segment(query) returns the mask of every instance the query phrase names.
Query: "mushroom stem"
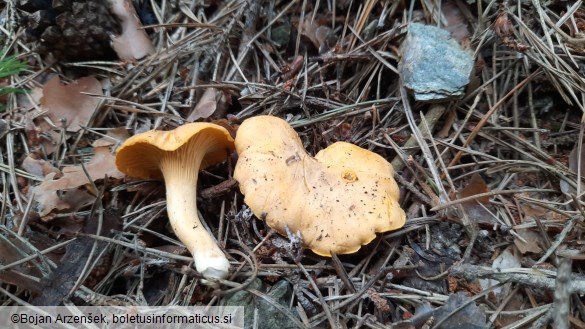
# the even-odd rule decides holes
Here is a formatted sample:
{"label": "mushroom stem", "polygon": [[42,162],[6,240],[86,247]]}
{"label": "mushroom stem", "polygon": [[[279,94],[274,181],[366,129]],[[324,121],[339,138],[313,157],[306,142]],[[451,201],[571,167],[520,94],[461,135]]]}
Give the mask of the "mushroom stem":
{"label": "mushroom stem", "polygon": [[160,161],[160,168],[165,180],[167,199],[167,210],[170,223],[177,237],[182,241],[193,256],[196,270],[206,278],[225,278],[229,270],[229,262],[215,240],[202,224],[198,216],[196,196],[198,172],[205,152],[198,151],[195,158],[189,146],[182,152],[164,152]]}

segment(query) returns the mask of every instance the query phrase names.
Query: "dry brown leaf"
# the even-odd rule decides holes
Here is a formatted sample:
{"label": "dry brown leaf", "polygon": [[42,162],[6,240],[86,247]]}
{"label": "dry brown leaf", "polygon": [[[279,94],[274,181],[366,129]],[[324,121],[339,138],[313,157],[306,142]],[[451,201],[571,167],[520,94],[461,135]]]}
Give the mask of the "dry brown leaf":
{"label": "dry brown leaf", "polygon": [[53,216],[46,216],[51,214],[51,212],[58,212],[65,211],[74,212],[85,206],[92,204],[95,200],[96,197],[78,188],[75,188],[70,190],[65,191],[62,196],[58,195],[57,191],[48,190],[39,192],[38,197],[35,193],[35,200],[38,204],[39,214],[42,220],[47,221],[53,219]]}
{"label": "dry brown leaf", "polygon": [[[0,272],[0,281],[4,284],[10,284],[14,286],[34,292],[38,291],[38,283],[31,279],[41,274],[37,267],[33,266],[28,262],[22,263],[11,266],[7,269]],[[30,238],[30,233],[27,233],[26,239],[21,238],[17,239],[7,236],[0,237],[0,265],[6,265],[20,261],[28,254],[24,252],[30,250],[30,243],[37,242]],[[23,242],[26,241],[26,246]]]}
{"label": "dry brown leaf", "polygon": [[43,94],[42,88],[37,86],[33,86],[35,87],[30,88],[29,92],[25,93],[21,93],[16,95],[18,107],[28,110],[32,109],[39,104]]}
{"label": "dry brown leaf", "polygon": [[[99,147],[94,149],[94,157],[84,166],[93,181],[104,178],[106,176],[113,178],[120,178],[124,177],[124,174],[118,171],[115,162],[115,156],[112,155],[108,147]],[[81,166],[68,166],[63,169],[63,177],[52,181],[46,181],[42,183],[46,189],[63,190],[74,188],[90,183]]]}
{"label": "dry brown leaf", "polygon": [[[516,228],[515,231],[519,236],[514,238],[514,243],[518,249],[522,254],[529,253],[538,253],[542,252],[541,246],[545,246],[542,235],[535,231],[537,229],[528,229]],[[542,207],[531,204],[520,204],[519,210],[522,215],[522,223],[528,223],[533,222],[536,217],[542,220],[561,220],[562,216],[559,214]]]}
{"label": "dry brown leaf", "polygon": [[139,60],[155,52],[154,47],[148,35],[144,30],[133,5],[130,0],[112,0],[112,12],[120,19],[122,28],[122,34],[112,37],[112,47],[120,59],[125,60]]}
{"label": "dry brown leaf", "polygon": [[498,317],[498,321],[501,327],[505,327],[513,324],[523,319],[524,315],[520,314],[516,311],[526,309],[526,303],[521,293],[517,292],[509,298],[504,308],[504,311],[510,311],[508,312],[504,312]]}
{"label": "dry brown leaf", "polygon": [[[54,180],[46,180],[34,188],[35,199],[38,203],[37,210],[42,218],[55,209],[58,210],[70,209],[73,205],[68,202],[78,204],[80,201],[74,198],[73,194],[69,197],[59,198],[57,191],[68,191],[74,189],[74,194],[80,192],[76,188],[90,183],[81,166],[69,166],[62,169],[63,175],[61,178]],[[111,154],[109,147],[99,147],[94,149],[94,156],[89,162],[85,164],[85,169],[93,181],[104,178],[106,175],[110,178],[121,178],[125,175],[118,171],[115,162],[115,156]]]}
{"label": "dry brown leaf", "polygon": [[469,32],[467,21],[461,9],[466,7],[459,7],[455,1],[451,0],[446,0],[441,3],[441,9],[444,16],[447,21],[447,23],[444,28],[449,31],[454,38],[462,45],[469,44],[469,39],[471,35],[470,30]]}
{"label": "dry brown leaf", "polygon": [[[538,218],[546,220],[550,220],[563,221],[568,218],[563,215],[543,207],[538,206],[530,203],[520,204],[520,210],[524,217],[523,219],[523,223],[531,221],[535,218]],[[530,198],[535,196],[523,194],[519,194],[519,196],[524,196]]]}
{"label": "dry brown leaf", "polygon": [[34,190],[36,193],[34,194],[35,200],[37,203],[36,209],[38,213],[42,220],[47,221],[51,220],[53,216],[48,216],[52,211],[59,212],[72,208],[67,202],[66,202],[59,197],[56,191],[48,190],[42,191],[39,184]]}
{"label": "dry brown leaf", "polygon": [[189,115],[187,119],[188,122],[192,122],[199,119],[203,118],[207,118],[213,114],[216,111],[218,103],[218,97],[219,91],[214,88],[207,88],[204,92],[199,101],[195,107]]}
{"label": "dry brown leaf", "polygon": [[[464,198],[472,196],[479,194],[491,192],[489,188],[483,179],[480,174],[474,173],[471,178],[467,185],[460,191],[460,198]],[[477,201],[483,203],[489,203],[489,196],[485,196],[480,198],[476,198]]]}
{"label": "dry brown leaf", "polygon": [[[24,118],[25,129],[28,145],[32,150],[36,149],[42,145],[43,151],[46,155],[52,154],[57,148],[57,142],[61,136],[60,132],[49,124],[42,115],[44,111],[41,107],[41,100],[43,97],[43,87],[36,86],[30,89],[30,93],[17,94],[17,103],[19,107],[23,109],[25,113]],[[48,81],[59,76],[51,74],[47,77],[39,78],[39,83],[47,84]]]}
{"label": "dry brown leaf", "polygon": [[0,264],[6,265],[17,261],[21,259],[21,255],[22,251],[19,251],[17,246],[14,243],[14,241],[10,241],[8,238],[2,237],[4,238],[0,238]]}
{"label": "dry brown leaf", "polygon": [[[523,215],[524,215],[524,219],[523,222],[527,222],[526,218],[528,217],[532,217],[545,218],[551,211],[546,208],[527,203],[528,204],[522,204],[520,205],[520,209]],[[530,195],[521,194],[521,196],[530,197]]]}
{"label": "dry brown leaf", "polygon": [[76,132],[80,130],[82,126],[87,126],[91,118],[99,103],[99,99],[84,93],[102,95],[102,88],[100,82],[94,77],[85,77],[66,85],[62,85],[57,75],[44,85],[41,101],[41,105],[47,112],[46,114],[56,126],[61,126],[61,121],[67,127],[67,131],[72,132]]}
{"label": "dry brown leaf", "polygon": [[[514,245],[510,245],[499,255],[494,259],[491,268],[498,271],[509,269],[518,268],[522,267],[520,256],[520,254]],[[506,283],[505,285],[494,289],[493,291],[495,294],[498,301],[502,301],[501,300],[510,293],[511,283]],[[499,282],[494,279],[480,279],[479,281],[482,288],[485,290],[495,285]]]}
{"label": "dry brown leaf", "polygon": [[302,24],[302,34],[309,38],[315,47],[315,48],[319,49],[320,43],[316,36],[316,31],[319,26],[313,21],[311,17],[305,17],[304,21],[300,24]]}
{"label": "dry brown leaf", "polygon": [[43,178],[52,173],[59,175],[61,172],[50,163],[42,159],[37,159],[33,154],[29,154],[23,161],[22,165],[22,169],[29,173],[38,177]]}
{"label": "dry brown leaf", "polygon": [[538,254],[538,253],[542,252],[540,245],[545,245],[542,241],[542,236],[536,232],[532,230],[526,229],[516,229],[515,232],[525,241],[523,241],[517,237],[514,238],[514,243],[520,252],[524,254],[529,252]]}
{"label": "dry brown leaf", "polygon": [[[31,121],[31,130],[28,130],[27,133],[35,134],[36,132],[38,139],[36,145],[31,146],[36,147],[42,145],[44,153],[48,155],[52,154],[59,146],[59,142],[61,135],[59,131],[53,127],[47,122],[45,120],[39,119],[40,120]],[[35,121],[38,121],[39,123],[35,125]]]}
{"label": "dry brown leaf", "polygon": [[[579,161],[580,163],[580,173],[581,177],[585,177],[585,145],[582,145],[581,150],[580,156],[578,150],[579,145],[579,141],[577,140],[571,152],[570,152],[568,164],[569,169],[572,173],[577,174],[579,167]],[[576,193],[576,189],[570,184],[564,180],[560,180],[560,188],[563,193]],[[585,184],[581,183],[581,192],[585,191]]]}
{"label": "dry brown leaf", "polygon": [[302,23],[302,33],[311,40],[315,48],[319,49],[319,53],[322,53],[328,50],[331,44],[334,44],[334,37],[332,32],[330,28],[326,26],[321,26],[308,15]]}
{"label": "dry brown leaf", "polygon": [[[470,201],[464,202],[462,204],[469,218],[479,224],[492,225],[496,224],[496,220],[494,219],[492,214],[488,211],[491,207],[489,196],[483,196]],[[476,173],[471,178],[467,185],[459,192],[460,198],[464,198],[484,193],[490,192],[489,188],[481,176]]]}

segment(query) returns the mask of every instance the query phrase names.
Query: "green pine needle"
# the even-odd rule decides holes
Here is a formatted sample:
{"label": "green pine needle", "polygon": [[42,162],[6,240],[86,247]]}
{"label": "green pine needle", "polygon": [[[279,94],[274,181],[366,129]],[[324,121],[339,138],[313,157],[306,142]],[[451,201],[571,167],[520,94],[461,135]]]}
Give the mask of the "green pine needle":
{"label": "green pine needle", "polygon": [[4,78],[19,73],[23,70],[27,68],[26,64],[16,59],[15,56],[8,56],[4,57],[4,51],[0,51],[0,78]]}
{"label": "green pine needle", "polygon": [[[4,56],[5,52],[4,50],[0,50],[0,79],[8,77],[12,75],[18,74],[27,68],[26,64],[16,59],[15,56]],[[9,87],[4,87],[0,86],[0,95],[3,95],[13,93],[18,93],[25,92],[25,90],[17,88]],[[5,104],[0,104],[0,111],[5,109]]]}

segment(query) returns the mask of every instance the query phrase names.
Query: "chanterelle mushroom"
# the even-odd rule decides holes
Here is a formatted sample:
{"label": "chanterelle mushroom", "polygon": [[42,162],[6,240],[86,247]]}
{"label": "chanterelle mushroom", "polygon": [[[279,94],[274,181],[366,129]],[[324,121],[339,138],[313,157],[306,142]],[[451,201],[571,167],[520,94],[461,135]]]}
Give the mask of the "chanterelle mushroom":
{"label": "chanterelle mushroom", "polygon": [[218,246],[215,240],[207,231],[201,223],[198,216],[196,200],[196,189],[199,170],[225,160],[228,154],[232,152],[234,148],[233,140],[226,129],[218,125],[207,123],[190,123],[171,131],[150,131],[136,135],[128,139],[119,149],[116,156],[116,164],[119,170],[131,176],[143,178],[164,178],[166,188],[168,217],[175,234],[185,245],[193,256],[196,269],[206,278],[226,278],[229,268],[229,263],[225,255]]}
{"label": "chanterelle mushroom", "polygon": [[314,158],[307,154],[297,134],[284,120],[269,116],[257,116],[244,121],[237,131],[235,144],[239,157],[233,177],[240,183],[240,189],[245,196],[245,202],[257,217],[265,220],[268,225],[284,235],[288,226],[292,232],[301,231],[304,245],[320,255],[329,256],[333,253],[344,254],[356,252],[361,246],[370,242],[376,237],[376,232],[383,232],[400,228],[405,224],[405,214],[399,205],[399,190],[393,178],[393,168],[386,160],[377,154],[348,143],[338,142],[319,152]]}

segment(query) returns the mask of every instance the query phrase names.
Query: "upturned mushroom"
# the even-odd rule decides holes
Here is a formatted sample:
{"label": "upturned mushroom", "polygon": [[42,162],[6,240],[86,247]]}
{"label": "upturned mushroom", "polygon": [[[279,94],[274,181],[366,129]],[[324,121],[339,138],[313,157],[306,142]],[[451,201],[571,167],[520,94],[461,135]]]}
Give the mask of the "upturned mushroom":
{"label": "upturned mushroom", "polygon": [[147,179],[159,179],[164,178],[167,197],[167,210],[170,223],[179,240],[184,243],[193,256],[196,270],[207,278],[225,278],[229,270],[229,262],[215,240],[204,227],[199,219],[196,200],[196,190],[199,170],[224,161],[234,148],[233,140],[226,129],[218,125],[207,123],[191,123],[179,127],[171,131],[150,131],[136,135],[128,139],[119,149],[116,156],[116,164],[119,170],[130,176]]}
{"label": "upturned mushroom", "polygon": [[337,142],[322,150],[313,158],[306,152],[298,135],[284,120],[270,116],[257,116],[244,121],[237,131],[235,146],[239,157],[233,177],[239,182],[241,192],[245,195],[245,202],[256,215],[281,234],[286,235],[286,225],[293,232],[301,231],[304,246],[323,256],[353,253],[376,237],[376,233],[398,229],[405,224],[405,214],[399,204],[399,189],[393,178],[394,171],[390,163],[379,155],[349,143]]}

